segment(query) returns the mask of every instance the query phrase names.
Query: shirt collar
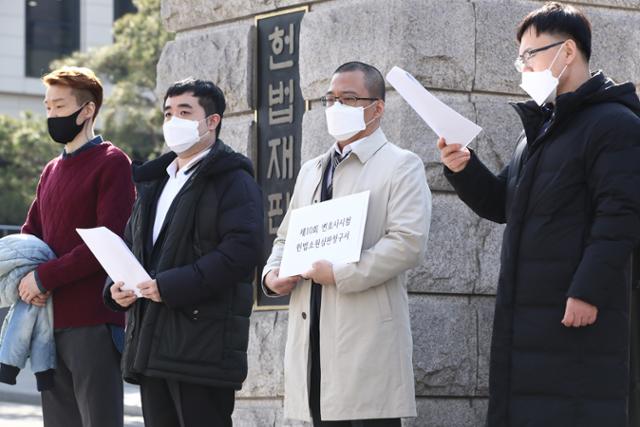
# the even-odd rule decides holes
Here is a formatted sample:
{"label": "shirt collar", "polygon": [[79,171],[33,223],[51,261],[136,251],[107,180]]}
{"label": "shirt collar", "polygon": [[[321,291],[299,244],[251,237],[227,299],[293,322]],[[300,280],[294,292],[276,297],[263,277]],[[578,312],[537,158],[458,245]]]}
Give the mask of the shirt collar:
{"label": "shirt collar", "polygon": [[356,147],[366,141],[368,137],[365,137],[346,145],[341,151],[338,142],[334,143],[334,147],[333,145],[334,150],[338,155],[341,159],[346,158],[348,154],[352,152]]}
{"label": "shirt collar", "polygon": [[212,148],[208,148],[197,155],[192,159],[178,171],[178,156],[167,166],[166,171],[170,178],[173,179],[177,178],[179,173],[180,175],[185,176],[191,173],[195,168],[191,168],[194,165],[210,153],[211,149]]}
{"label": "shirt collar", "polygon": [[386,144],[387,139],[381,128],[377,128],[372,134],[353,143],[346,147],[352,146],[350,152],[354,153],[362,163],[366,163],[382,146]]}
{"label": "shirt collar", "polygon": [[63,149],[62,156],[63,159],[70,158],[74,157],[84,151],[85,151],[102,143],[103,139],[101,135],[96,136],[74,151],[68,154],[65,149]]}
{"label": "shirt collar", "polygon": [[[351,147],[350,151],[364,164],[379,150],[387,143],[387,138],[381,128],[377,128],[372,134],[353,143],[349,144]],[[334,143],[329,150],[319,157],[316,166],[320,169],[324,169],[331,158],[337,151]]]}

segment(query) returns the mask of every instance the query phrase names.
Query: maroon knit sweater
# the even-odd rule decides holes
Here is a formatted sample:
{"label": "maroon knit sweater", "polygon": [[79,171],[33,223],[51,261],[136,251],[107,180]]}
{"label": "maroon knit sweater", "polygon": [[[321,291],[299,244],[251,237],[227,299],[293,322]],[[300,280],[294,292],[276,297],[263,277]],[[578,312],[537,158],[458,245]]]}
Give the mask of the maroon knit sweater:
{"label": "maroon knit sweater", "polygon": [[135,193],[131,175],[131,163],[126,154],[107,141],[73,156],[64,158],[60,156],[50,161],[42,172],[34,200],[21,233],[32,234],[40,238],[50,246],[58,258],[40,265],[36,270],[43,287],[52,291],[54,318],[54,328],[82,327],[107,323],[124,326],[124,315],[107,309],[103,304],[102,291],[107,275],[78,234],[75,228],[88,228],[104,226],[121,236],[130,215]]}

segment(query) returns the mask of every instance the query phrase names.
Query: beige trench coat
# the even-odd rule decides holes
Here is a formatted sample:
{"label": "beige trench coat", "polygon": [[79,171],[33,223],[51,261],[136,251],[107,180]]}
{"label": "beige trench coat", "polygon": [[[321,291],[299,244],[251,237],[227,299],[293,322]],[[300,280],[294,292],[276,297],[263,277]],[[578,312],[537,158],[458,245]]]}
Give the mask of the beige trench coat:
{"label": "beige trench coat", "polygon": [[[406,271],[416,266],[424,259],[431,215],[431,196],[426,180],[423,163],[419,157],[388,142],[380,128],[355,148],[353,153],[339,164],[334,172],[333,198],[371,190],[361,258],[358,263],[333,265],[336,285],[323,287],[320,319],[321,361],[321,415],[323,420],[346,420],[405,417],[416,417],[411,333],[406,282]],[[310,280],[299,282],[291,294],[284,366],[285,386],[284,410],[286,418],[310,421],[308,400],[310,311]],[[289,211],[319,202],[322,176],[332,150],[304,164],[298,175]],[[285,215],[263,274],[280,265],[289,218]]]}

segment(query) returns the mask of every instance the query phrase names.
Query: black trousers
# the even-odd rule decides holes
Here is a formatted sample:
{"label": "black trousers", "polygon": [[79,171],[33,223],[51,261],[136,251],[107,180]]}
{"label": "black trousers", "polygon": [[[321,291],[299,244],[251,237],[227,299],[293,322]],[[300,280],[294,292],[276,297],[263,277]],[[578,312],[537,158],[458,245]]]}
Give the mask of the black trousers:
{"label": "black trousers", "polygon": [[111,331],[107,325],[72,328],[55,332],[57,362],[54,377],[54,388],[41,392],[44,424],[45,427],[123,427],[123,387],[120,368],[120,355],[113,342]]}
{"label": "black trousers", "polygon": [[142,377],[140,383],[142,407],[145,427],[231,427],[235,400],[235,391],[230,388],[217,388],[171,380],[149,377]]}
{"label": "black trousers", "polygon": [[401,427],[401,422],[400,418],[386,419],[353,420],[335,421],[322,421],[320,410],[320,381],[321,377],[320,358],[320,343],[319,324],[322,289],[321,285],[313,283],[311,292],[310,339],[310,354],[311,362],[309,404],[314,427]]}

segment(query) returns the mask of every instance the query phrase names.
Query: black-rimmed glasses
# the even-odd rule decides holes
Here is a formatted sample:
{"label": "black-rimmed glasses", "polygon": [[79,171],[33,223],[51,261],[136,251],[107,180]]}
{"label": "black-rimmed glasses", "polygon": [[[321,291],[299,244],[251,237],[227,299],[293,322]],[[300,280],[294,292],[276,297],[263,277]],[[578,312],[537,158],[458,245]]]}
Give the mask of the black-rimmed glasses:
{"label": "black-rimmed glasses", "polygon": [[363,100],[374,101],[378,100],[378,98],[363,97],[359,97],[351,95],[339,96],[329,95],[320,97],[320,101],[324,107],[330,107],[335,104],[336,101],[344,105],[355,107],[359,101]]}
{"label": "black-rimmed glasses", "polygon": [[527,65],[531,58],[533,58],[537,53],[551,48],[557,46],[566,42],[566,40],[556,42],[539,48],[526,50],[523,54],[518,56],[514,63],[514,65],[518,72],[522,72]]}

